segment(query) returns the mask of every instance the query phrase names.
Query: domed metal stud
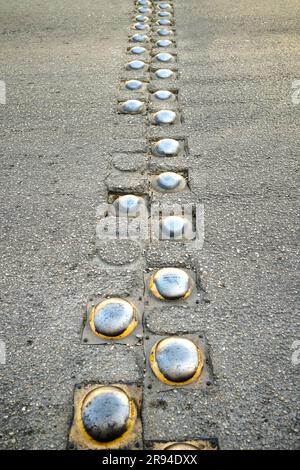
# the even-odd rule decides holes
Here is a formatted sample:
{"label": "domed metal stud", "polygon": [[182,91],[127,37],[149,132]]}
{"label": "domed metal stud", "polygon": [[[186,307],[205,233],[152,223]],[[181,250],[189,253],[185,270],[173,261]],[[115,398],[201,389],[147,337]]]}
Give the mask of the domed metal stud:
{"label": "domed metal stud", "polygon": [[137,3],[137,5],[148,6],[152,5],[150,4],[152,3],[148,0],[138,0]]}
{"label": "domed metal stud", "polygon": [[143,83],[141,81],[137,80],[129,80],[125,82],[125,86],[127,89],[132,91],[141,89],[143,85]]}
{"label": "domed metal stud", "polygon": [[160,62],[172,62],[170,61],[174,60],[174,56],[168,53],[162,53],[164,52],[160,53],[159,53],[154,56],[155,59]]}
{"label": "domed metal stud", "polygon": [[192,292],[194,287],[194,283],[190,276],[183,270],[178,268],[162,268],[154,273],[150,278],[149,285],[150,290],[154,296],[162,300],[168,300],[185,299],[190,296]]}
{"label": "domed metal stud", "polygon": [[152,10],[149,8],[145,6],[142,6],[138,8],[138,11],[139,13],[147,15],[152,13]]}
{"label": "domed metal stud", "polygon": [[145,103],[138,100],[128,100],[121,104],[121,109],[123,113],[130,114],[136,114],[140,113],[144,110],[145,104]]}
{"label": "domed metal stud", "polygon": [[192,229],[191,224],[189,220],[183,217],[173,215],[175,216],[170,216],[164,217],[160,224],[161,226],[162,235],[163,239],[167,239],[172,238],[182,239],[186,238],[190,234]]}
{"label": "domed metal stud", "polygon": [[90,314],[89,320],[90,326],[95,335],[105,339],[119,339],[124,338],[131,334],[136,327],[138,322],[137,319],[136,307],[129,301],[118,298],[111,298],[100,303],[93,308]]}
{"label": "domed metal stud", "polygon": [[142,23],[150,21],[149,20],[149,18],[145,15],[137,15],[135,18],[137,22],[142,22]]}
{"label": "domed metal stud", "polygon": [[168,337],[157,342],[153,347],[150,354],[150,365],[155,376],[161,381],[169,385],[186,385],[191,383],[198,379],[201,373],[203,366],[203,354],[193,341],[189,339],[181,337]]}
{"label": "domed metal stud", "polygon": [[141,46],[135,46],[133,47],[128,51],[132,54],[138,55],[142,54],[146,52],[146,48],[145,48]]}
{"label": "domed metal stud", "polygon": [[131,38],[132,41],[134,42],[138,42],[138,43],[142,42],[146,42],[149,39],[147,35],[136,33],[138,34],[134,34]]}
{"label": "domed metal stud", "polygon": [[121,388],[114,386],[102,386],[94,389],[88,393],[83,401],[81,409],[81,418],[83,427],[85,431],[91,438],[100,443],[106,443],[114,441],[123,436],[132,429],[136,419],[137,413],[134,403],[129,397]]}
{"label": "domed metal stud", "polygon": [[163,18],[157,21],[157,23],[158,25],[163,26],[167,26],[171,25],[171,21],[169,19]]}
{"label": "domed metal stud", "polygon": [[169,17],[173,16],[172,15],[170,12],[166,11],[159,11],[158,14],[158,16],[163,18],[164,16],[164,18]]}
{"label": "domed metal stud", "polygon": [[199,450],[199,448],[193,445],[186,443],[175,443],[177,444],[172,444],[164,448],[164,450],[189,450],[193,451]]}
{"label": "domed metal stud", "polygon": [[164,157],[172,157],[178,155],[180,148],[180,144],[177,140],[173,139],[162,139],[155,143],[152,149],[153,149],[154,154]]}
{"label": "domed metal stud", "polygon": [[168,101],[170,102],[175,101],[175,94],[167,90],[159,90],[153,93],[153,98],[155,98],[155,100],[164,101]]}
{"label": "domed metal stud", "polygon": [[185,178],[181,175],[173,172],[164,172],[156,176],[155,183],[156,181],[156,186],[162,190],[167,191],[171,191],[184,189],[186,186],[186,182]]}
{"label": "domed metal stud", "polygon": [[159,9],[164,10],[171,10],[172,8],[172,7],[169,3],[165,2],[161,2],[157,5]]}
{"label": "domed metal stud", "polygon": [[161,39],[156,42],[157,47],[168,47],[172,45],[173,44],[171,40],[167,39]]}
{"label": "domed metal stud", "polygon": [[174,72],[172,70],[168,69],[160,69],[155,72],[155,76],[160,79],[167,79],[173,76],[174,74]]}
{"label": "domed metal stud", "polygon": [[154,123],[158,125],[167,124],[172,124],[175,122],[176,118],[177,117],[175,112],[170,110],[161,110],[155,113],[154,113],[153,117]]}
{"label": "domed metal stud", "polygon": [[157,30],[157,34],[160,36],[169,36],[173,35],[173,31],[165,28],[162,28]]}
{"label": "domed metal stud", "polygon": [[137,217],[141,215],[146,213],[147,208],[145,200],[141,197],[135,195],[129,194],[128,195],[120,196],[114,201],[114,206],[117,211],[117,215],[122,216],[133,217]]}
{"label": "domed metal stud", "polygon": [[135,23],[134,28],[135,29],[141,31],[145,31],[150,29],[150,26],[148,24],[140,23]]}
{"label": "domed metal stud", "polygon": [[145,62],[138,60],[133,60],[127,64],[127,68],[133,70],[140,70],[144,68],[146,64],[145,63]]}

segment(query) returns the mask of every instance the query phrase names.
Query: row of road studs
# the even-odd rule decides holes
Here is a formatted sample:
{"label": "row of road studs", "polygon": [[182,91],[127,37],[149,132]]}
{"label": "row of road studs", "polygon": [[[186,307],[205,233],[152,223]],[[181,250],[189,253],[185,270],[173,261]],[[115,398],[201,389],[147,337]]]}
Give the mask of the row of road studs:
{"label": "row of road studs", "polygon": [[[167,450],[213,450],[219,448],[216,438],[188,435],[180,443],[170,437],[168,441],[144,441],[143,435],[142,404],[143,394],[182,388],[206,389],[214,384],[208,346],[204,337],[195,332],[180,335],[160,336],[148,331],[145,316],[146,309],[151,316],[151,308],[162,308],[167,304],[193,309],[199,301],[197,275],[193,270],[175,266],[164,266],[157,269],[150,266],[145,270],[144,281],[145,289],[143,295],[138,296],[133,292],[127,298],[115,297],[113,292],[110,297],[97,299],[87,305],[86,319],[82,334],[82,342],[91,345],[121,344],[125,347],[135,345],[143,347],[145,364],[145,375],[142,383],[77,384],[74,393],[74,415],[68,441],[68,449],[142,449]],[[169,129],[180,128],[182,117],[179,104],[179,91],[177,87],[178,65],[174,8],[175,1],[137,0],[134,5],[134,12],[126,51],[125,78],[121,80],[117,110],[119,114],[144,115],[148,126],[160,129],[160,136],[148,138],[148,168],[154,159],[156,172],[149,172],[149,192],[140,194],[121,191],[108,194],[109,210],[106,219],[117,219],[120,227],[125,220],[133,223],[136,218],[144,215],[148,219],[148,208],[153,194],[156,202],[162,197],[174,197],[189,190],[185,169],[169,171],[160,170],[160,162],[183,159],[188,145],[184,137],[174,138]],[[193,223],[178,211],[168,216],[159,215],[152,235],[159,241],[190,243]],[[125,171],[124,162],[117,162],[114,166]]]}

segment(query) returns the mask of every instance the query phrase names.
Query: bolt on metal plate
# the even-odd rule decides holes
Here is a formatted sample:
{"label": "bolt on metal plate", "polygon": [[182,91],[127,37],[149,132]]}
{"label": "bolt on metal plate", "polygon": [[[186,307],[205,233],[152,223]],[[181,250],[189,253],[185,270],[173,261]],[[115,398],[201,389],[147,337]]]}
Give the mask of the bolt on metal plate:
{"label": "bolt on metal plate", "polygon": [[[81,339],[82,343],[87,345],[106,344],[120,344],[133,345],[141,342],[143,335],[143,303],[140,299],[129,297],[116,297],[112,296],[109,298],[101,298],[87,304],[85,312],[84,325]],[[119,306],[114,309],[114,304],[118,304],[121,301]],[[98,324],[97,321],[97,311],[98,313]],[[99,313],[103,315],[101,319]],[[104,309],[106,306],[106,312]]]}
{"label": "bolt on metal plate", "polygon": [[[213,377],[210,365],[209,350],[203,335],[193,334],[171,335],[167,336],[153,335],[149,333],[144,337],[144,349],[146,361],[146,367],[144,383],[145,388],[154,392],[158,392],[180,388],[208,390],[213,384]],[[192,350],[190,355],[183,349],[178,349],[176,344],[174,347],[169,347],[169,344],[163,344],[168,342],[171,344],[172,340],[175,342],[177,338],[184,340],[193,345],[193,349],[197,349],[199,356],[198,364],[195,363],[195,354]],[[157,347],[163,346],[159,352],[161,356],[157,361]],[[178,362],[181,353],[183,358],[182,368]],[[171,380],[176,376],[177,381]],[[187,379],[179,381],[180,378]]]}
{"label": "bolt on metal plate", "polygon": [[142,430],[141,415],[142,389],[138,385],[128,384],[79,384],[75,386],[74,395],[74,414],[68,440],[67,448],[71,450],[95,450],[126,449],[135,450],[142,447]]}
{"label": "bolt on metal plate", "polygon": [[214,438],[204,438],[199,437],[198,439],[190,438],[184,441],[144,441],[144,450],[156,450],[173,451],[178,450],[195,451],[209,450],[207,451],[219,450],[219,446],[218,439]]}

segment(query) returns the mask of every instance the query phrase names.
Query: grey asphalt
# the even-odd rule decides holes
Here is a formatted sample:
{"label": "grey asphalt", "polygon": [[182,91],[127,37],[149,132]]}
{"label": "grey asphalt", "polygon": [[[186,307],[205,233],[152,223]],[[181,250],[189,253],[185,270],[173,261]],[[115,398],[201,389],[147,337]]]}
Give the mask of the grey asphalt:
{"label": "grey asphalt", "polygon": [[[145,151],[149,132],[144,116],[127,117],[115,113],[119,82],[124,76],[128,30],[133,10],[133,1],[69,0],[46,3],[31,0],[6,2],[0,0],[1,18],[1,79],[7,83],[7,104],[0,104],[1,126],[1,241],[1,308],[0,339],[6,343],[6,365],[0,365],[0,449],[65,449],[72,416],[73,388],[79,382],[117,383],[143,381],[142,347],[110,346],[87,346],[79,343],[84,306],[90,298],[113,294],[143,294],[143,269],[165,264],[190,265],[201,276],[206,298],[192,312],[183,308],[166,306],[147,312],[146,323],[151,333],[160,334],[197,331],[203,333],[209,343],[215,382],[208,390],[179,389],[166,393],[145,391],[143,415],[144,437],[148,440],[179,440],[198,436],[217,437],[223,449],[295,449],[299,447],[299,366],[292,362],[293,342],[299,340],[297,238],[299,123],[300,106],[292,103],[292,83],[299,78],[299,4],[295,1],[232,1],[176,0],[176,25],[180,76],[178,82],[184,124],[173,134],[187,137],[189,147],[188,163],[194,198],[205,205],[205,241],[203,250],[195,252],[187,247],[143,246],[119,246],[115,243],[97,245],[95,230],[97,205],[107,199],[106,175],[113,170],[113,163]],[[141,155],[141,169],[146,162]]]}

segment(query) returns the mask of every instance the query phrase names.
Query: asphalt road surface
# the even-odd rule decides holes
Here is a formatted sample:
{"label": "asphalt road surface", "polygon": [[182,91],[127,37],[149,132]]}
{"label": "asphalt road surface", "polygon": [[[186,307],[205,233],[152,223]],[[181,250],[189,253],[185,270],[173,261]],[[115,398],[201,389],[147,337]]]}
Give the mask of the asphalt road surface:
{"label": "asphalt road surface", "polygon": [[[91,297],[120,294],[143,295],[143,271],[147,268],[173,264],[191,266],[200,274],[207,297],[191,312],[181,307],[153,309],[146,319],[150,333],[202,332],[209,344],[215,382],[208,390],[180,388],[166,393],[144,390],[143,431],[146,440],[183,440],[190,436],[218,437],[222,449],[294,449],[299,447],[299,318],[297,312],[298,253],[297,248],[297,158],[299,154],[299,110],[295,81],[299,79],[299,1],[175,0],[180,103],[184,121],[178,135],[187,138],[189,150],[188,164],[194,195],[205,207],[205,239],[203,249],[194,253],[177,245],[173,249],[113,242],[99,244],[96,239],[96,207],[107,198],[106,176],[117,177],[113,159],[120,157],[120,161],[145,151],[150,129],[143,116],[124,116],[116,113],[116,103],[125,63],[128,32],[134,6],[130,0],[5,1],[0,0],[1,81],[6,83],[6,105],[1,100],[1,208],[1,305],[0,338],[7,357],[0,366],[0,449],[65,449],[72,415],[74,384],[82,382],[110,383],[143,381],[144,368],[142,346],[90,346],[80,343],[84,306]],[[139,176],[129,173],[128,186],[143,182]]]}

